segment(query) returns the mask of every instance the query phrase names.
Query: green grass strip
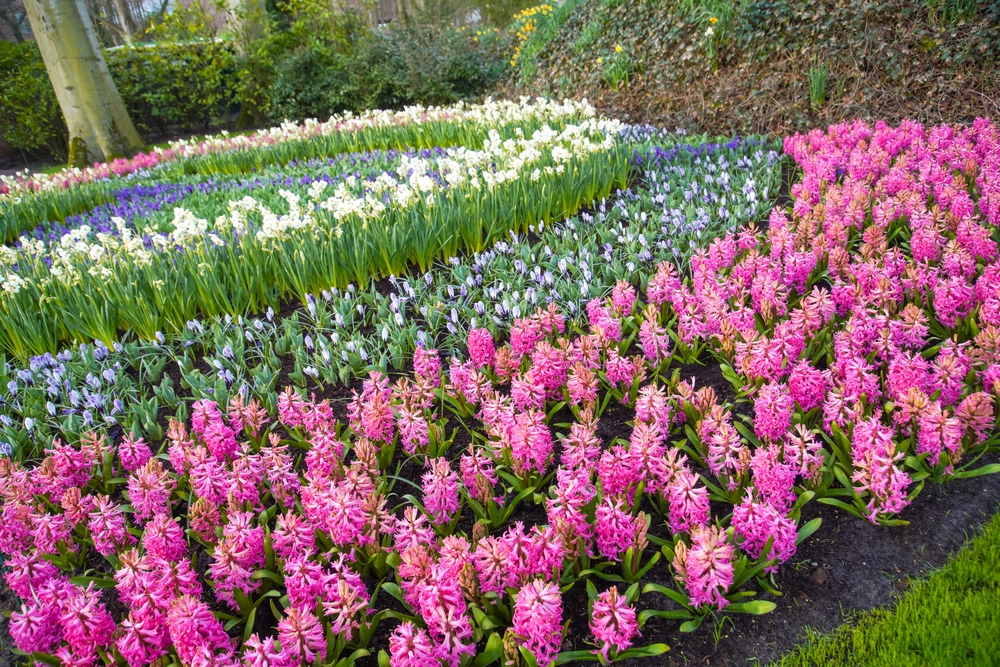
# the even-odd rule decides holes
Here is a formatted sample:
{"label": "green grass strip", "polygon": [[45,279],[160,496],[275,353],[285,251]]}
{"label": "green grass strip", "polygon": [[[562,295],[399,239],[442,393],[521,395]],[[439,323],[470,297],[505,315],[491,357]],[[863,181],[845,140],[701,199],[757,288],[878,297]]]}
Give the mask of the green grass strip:
{"label": "green grass strip", "polygon": [[817,665],[842,665],[874,667],[1000,665],[1000,547],[1000,512],[986,526],[982,532],[929,579],[915,583],[909,592],[892,608],[875,610],[861,614],[855,622],[846,624],[834,632],[814,638],[777,663],[774,667],[801,667]]}

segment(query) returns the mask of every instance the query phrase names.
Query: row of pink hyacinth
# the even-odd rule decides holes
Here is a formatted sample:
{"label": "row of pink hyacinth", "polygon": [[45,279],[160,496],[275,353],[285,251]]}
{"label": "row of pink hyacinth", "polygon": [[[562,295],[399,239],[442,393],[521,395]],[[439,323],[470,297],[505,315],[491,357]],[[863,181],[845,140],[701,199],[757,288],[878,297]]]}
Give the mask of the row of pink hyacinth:
{"label": "row of pink hyacinth", "polygon": [[[279,127],[261,130],[248,134],[230,134],[226,132],[199,140],[184,140],[173,142],[169,148],[140,153],[130,158],[118,158],[86,167],[66,169],[52,174],[26,174],[0,180],[0,195],[17,195],[48,190],[68,189],[85,184],[151,169],[160,165],[200,156],[267,147],[284,142],[308,139],[337,132],[350,132],[381,124],[378,117],[336,117],[321,123],[308,121],[302,124],[286,122]],[[392,117],[391,124],[399,126],[423,120],[448,120],[448,113],[428,113],[419,118],[402,114]]]}

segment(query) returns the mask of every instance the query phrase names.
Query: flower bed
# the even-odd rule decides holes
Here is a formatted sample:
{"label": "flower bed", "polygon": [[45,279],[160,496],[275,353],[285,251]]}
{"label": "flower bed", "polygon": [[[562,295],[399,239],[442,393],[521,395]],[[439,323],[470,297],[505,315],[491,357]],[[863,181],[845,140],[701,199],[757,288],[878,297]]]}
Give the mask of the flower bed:
{"label": "flower bed", "polygon": [[[17,441],[19,452],[62,432],[39,463],[0,459],[6,580],[25,605],[10,617],[15,644],[42,662],[143,664],[348,665],[369,656],[393,665],[549,664],[571,660],[615,661],[662,654],[669,646],[643,639],[665,625],[690,633],[726,614],[770,612],[777,571],[822,524],[811,503],[890,527],[926,485],[998,472],[1000,374],[1000,135],[983,120],[967,128],[851,124],[785,140],[785,150],[801,168],[791,209],[771,209],[777,161],[750,143],[640,152],[643,180],[572,221],[535,225],[479,254],[366,291],[305,289],[302,317],[189,321],[174,341],[84,346],[79,356],[42,357],[10,374],[7,396],[30,433]],[[143,385],[163,376],[167,353],[179,359],[186,398],[163,379],[152,392],[174,415],[160,443],[154,428],[162,416]],[[344,405],[296,389],[325,390],[361,374]],[[722,378],[714,387],[686,377],[696,362],[714,365]],[[103,404],[85,425],[81,409],[86,400]],[[199,228],[181,213],[170,234]],[[365,201],[344,193],[330,209]],[[87,373],[88,395],[73,387]]]}

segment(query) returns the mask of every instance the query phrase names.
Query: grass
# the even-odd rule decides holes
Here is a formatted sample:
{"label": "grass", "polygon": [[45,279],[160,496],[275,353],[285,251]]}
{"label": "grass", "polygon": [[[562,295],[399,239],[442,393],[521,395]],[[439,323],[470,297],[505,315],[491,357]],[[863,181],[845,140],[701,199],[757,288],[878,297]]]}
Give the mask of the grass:
{"label": "grass", "polygon": [[975,665],[979,666],[1000,665],[1000,646],[996,643],[1000,632],[1000,512],[986,526],[982,532],[929,579],[917,582],[894,608],[869,611],[832,633],[814,638],[778,663],[774,667],[803,667],[817,665],[842,665],[874,667],[941,666]]}

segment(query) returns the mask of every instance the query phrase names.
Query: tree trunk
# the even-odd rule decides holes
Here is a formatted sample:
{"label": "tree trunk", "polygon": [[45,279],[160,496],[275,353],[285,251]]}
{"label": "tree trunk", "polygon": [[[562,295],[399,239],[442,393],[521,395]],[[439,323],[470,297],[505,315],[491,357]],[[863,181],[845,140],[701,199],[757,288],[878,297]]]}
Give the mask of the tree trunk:
{"label": "tree trunk", "polygon": [[130,8],[126,0],[114,0],[114,5],[119,22],[122,31],[125,44],[131,46],[132,40],[134,29]]}
{"label": "tree trunk", "polygon": [[69,130],[69,162],[72,167],[122,157],[131,157],[146,148],[129,116],[110,74],[98,44],[92,23],[83,0],[25,0],[25,8],[37,43]]}
{"label": "tree trunk", "polygon": [[225,6],[227,14],[226,18],[227,26],[234,36],[233,42],[237,54],[243,57],[250,55],[252,44],[266,35],[265,25],[266,11],[263,0],[228,0]]}

